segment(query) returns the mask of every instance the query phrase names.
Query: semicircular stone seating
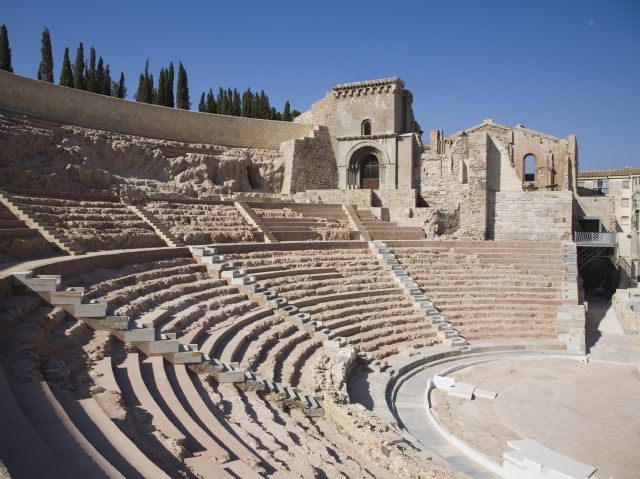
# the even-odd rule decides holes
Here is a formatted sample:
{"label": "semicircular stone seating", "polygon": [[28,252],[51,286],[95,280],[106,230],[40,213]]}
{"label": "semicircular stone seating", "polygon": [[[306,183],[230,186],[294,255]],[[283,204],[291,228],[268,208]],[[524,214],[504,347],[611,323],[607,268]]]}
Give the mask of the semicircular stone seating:
{"label": "semicircular stone seating", "polygon": [[440,311],[467,340],[504,339],[527,338],[534,339],[557,339],[555,322],[558,306],[562,304],[561,295],[564,268],[560,242],[531,244],[526,242],[423,242],[411,245],[400,242],[387,242],[388,245],[406,270],[422,288]]}
{"label": "semicircular stone seating", "polygon": [[[385,471],[367,463],[363,453],[355,449],[331,422],[318,419],[312,424],[300,409],[285,411],[254,393],[203,379],[181,364],[173,364],[158,356],[146,357],[111,339],[106,331],[93,331],[60,309],[45,305],[38,296],[27,293],[0,298],[0,309],[14,320],[2,333],[1,341],[8,344],[21,339],[24,360],[16,357],[15,348],[3,347],[0,374],[0,396],[11,414],[0,419],[1,426],[20,429],[17,443],[0,439],[0,454],[16,477],[157,477],[248,478],[273,475],[308,477],[322,473],[337,477],[390,477]],[[174,331],[180,338],[189,334],[203,344],[222,330],[221,340],[209,342],[215,351],[237,336],[229,329],[235,320],[247,324],[274,317],[273,311],[261,308],[225,281],[209,277],[205,266],[184,255],[162,259],[160,250],[157,258],[84,269],[68,268],[67,283],[84,287],[87,297],[108,299],[109,312],[153,319],[164,331]],[[50,342],[49,334],[64,338],[77,337],[73,352],[81,359],[83,350],[92,355],[78,364],[91,375],[82,379],[81,389],[56,375],[54,367],[47,377],[38,372],[37,345]],[[66,331],[81,329],[82,333],[55,332],[55,325],[66,321]],[[15,460],[5,460],[7,451],[14,453]],[[94,346],[101,337],[99,350]]]}
{"label": "semicircular stone seating", "polygon": [[[224,255],[229,262],[266,287],[288,300],[289,305],[296,307],[330,330],[333,335],[343,337],[360,351],[371,353],[376,359],[384,358],[409,347],[419,348],[439,342],[436,332],[425,320],[425,316],[415,309],[409,299],[387,271],[383,269],[364,243],[352,247],[309,249],[271,248],[267,251],[256,248],[242,248],[242,252],[234,253],[232,245],[225,248]],[[315,336],[278,317],[262,318],[260,326],[241,335],[249,338],[239,350],[231,343],[232,353],[222,352],[223,357],[240,361],[246,367],[257,370],[266,376],[285,380],[294,385],[304,386],[311,376],[315,359],[321,354],[322,344]]]}

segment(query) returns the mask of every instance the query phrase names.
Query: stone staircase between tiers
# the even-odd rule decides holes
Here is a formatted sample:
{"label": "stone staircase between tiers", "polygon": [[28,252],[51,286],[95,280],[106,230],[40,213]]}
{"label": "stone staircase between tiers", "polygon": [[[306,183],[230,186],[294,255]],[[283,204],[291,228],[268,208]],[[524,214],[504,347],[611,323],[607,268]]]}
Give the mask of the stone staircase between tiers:
{"label": "stone staircase between tiers", "polygon": [[[111,316],[107,314],[108,305],[106,300],[85,300],[83,287],[62,288],[62,280],[60,275],[42,275],[34,276],[32,270],[12,273],[16,286],[36,293],[50,304],[58,306],[96,330],[107,330],[122,342],[131,343],[147,356],[160,356],[173,364],[184,364],[197,374],[212,376],[218,383],[234,383],[237,387],[247,390],[261,390],[268,394],[272,394],[293,406],[302,408],[308,416],[320,416],[324,414],[321,398],[307,395],[295,388],[263,379],[256,373],[244,370],[236,362],[224,363],[199,351],[196,344],[182,344],[177,338],[175,333],[162,333],[154,327],[152,318],[133,320],[126,316]],[[267,303],[271,308],[282,307],[282,314],[290,315],[297,311],[296,307],[286,305],[285,301],[272,295],[267,295]],[[238,280],[233,268],[219,272],[236,284]],[[305,323],[310,323],[307,317]]]}
{"label": "stone staircase between tiers", "polygon": [[235,201],[234,204],[237,209],[248,223],[262,233],[264,237],[264,242],[269,243],[277,243],[278,240],[262,219],[255,212],[252,208],[243,201]]}
{"label": "stone staircase between tiers", "polygon": [[382,264],[384,268],[390,271],[394,275],[394,279],[412,300],[414,308],[424,313],[426,319],[437,332],[438,336],[443,342],[451,347],[464,347],[467,343],[457,330],[440,313],[424,292],[413,279],[404,269],[395,256],[386,246],[382,241],[374,241],[369,243],[370,249]]}
{"label": "stone staircase between tiers", "polygon": [[399,226],[396,222],[383,221],[373,215],[369,208],[359,206],[354,210],[364,229],[368,234],[371,240],[375,241],[382,240],[418,240],[426,238],[424,230],[420,227]]}
{"label": "stone staircase between tiers", "polygon": [[75,243],[67,238],[54,227],[46,222],[36,217],[32,208],[14,201],[9,193],[0,189],[0,203],[16,217],[18,221],[23,221],[25,226],[35,229],[48,241],[54,244],[62,250],[73,256],[85,254],[85,250]]}
{"label": "stone staircase between tiers", "polygon": [[351,224],[353,228],[357,230],[360,235],[362,241],[371,241],[372,239],[367,229],[357,211],[356,206],[352,205],[344,204],[343,209],[348,216]]}
{"label": "stone staircase between tiers", "polygon": [[136,206],[130,201],[123,198],[122,201],[128,208],[153,229],[158,236],[164,241],[167,246],[174,247],[180,247],[185,245],[176,238],[175,238],[166,226],[154,217],[151,213],[147,211],[141,206]]}

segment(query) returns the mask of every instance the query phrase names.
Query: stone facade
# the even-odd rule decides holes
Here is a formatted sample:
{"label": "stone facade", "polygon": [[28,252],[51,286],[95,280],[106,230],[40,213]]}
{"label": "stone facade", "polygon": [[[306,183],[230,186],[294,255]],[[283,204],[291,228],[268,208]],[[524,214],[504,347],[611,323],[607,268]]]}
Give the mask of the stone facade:
{"label": "stone facade", "polygon": [[373,158],[378,172],[373,189],[413,189],[414,163],[420,143],[417,125],[413,117],[411,92],[404,88],[404,83],[398,78],[383,79],[334,85],[332,91],[324,98],[312,106],[310,110],[299,117],[297,121],[322,121],[329,129],[333,137],[339,176],[338,188],[363,188],[363,164]]}
{"label": "stone facade", "polygon": [[488,238],[498,240],[570,240],[572,228],[572,208],[573,200],[571,192],[566,191],[562,192],[537,192],[533,194],[529,192],[489,192]]}

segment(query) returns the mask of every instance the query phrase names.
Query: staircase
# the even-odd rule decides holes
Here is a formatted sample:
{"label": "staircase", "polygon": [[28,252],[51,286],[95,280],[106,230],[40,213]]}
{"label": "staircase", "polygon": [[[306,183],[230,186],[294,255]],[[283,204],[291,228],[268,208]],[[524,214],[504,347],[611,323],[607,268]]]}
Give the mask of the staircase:
{"label": "staircase", "polygon": [[453,328],[453,325],[442,316],[427,296],[413,279],[404,269],[395,256],[386,246],[383,242],[377,241],[368,243],[373,254],[377,257],[384,267],[394,275],[394,279],[408,296],[412,299],[414,308],[425,313],[425,318],[437,332],[438,337],[445,343],[452,347],[462,347],[466,345],[466,341],[461,337],[459,332]]}
{"label": "staircase", "polygon": [[168,228],[154,217],[151,213],[147,211],[141,206],[136,206],[128,200],[123,198],[122,201],[128,208],[153,229],[158,236],[164,241],[167,246],[174,247],[180,247],[185,245],[172,235]]}
{"label": "staircase", "polygon": [[75,243],[67,238],[54,227],[46,222],[36,217],[32,208],[14,201],[9,193],[0,189],[0,203],[15,216],[18,220],[23,222],[22,225],[35,229],[48,241],[54,244],[62,250],[72,256],[81,255],[85,254],[85,250]]}
{"label": "staircase", "polygon": [[356,215],[367,232],[371,240],[416,240],[425,239],[425,235],[424,230],[420,227],[409,227],[399,226],[396,222],[383,221],[374,216],[369,208],[362,207],[354,208]]}
{"label": "staircase", "polygon": [[368,232],[366,227],[362,221],[356,210],[355,206],[344,204],[343,209],[348,216],[351,223],[353,227],[357,230],[360,235],[362,241],[371,241],[372,239]]}
{"label": "staircase", "polygon": [[248,223],[260,231],[264,236],[264,241],[267,243],[274,243],[278,242],[278,240],[260,217],[243,201],[235,201],[234,205],[242,215]]}

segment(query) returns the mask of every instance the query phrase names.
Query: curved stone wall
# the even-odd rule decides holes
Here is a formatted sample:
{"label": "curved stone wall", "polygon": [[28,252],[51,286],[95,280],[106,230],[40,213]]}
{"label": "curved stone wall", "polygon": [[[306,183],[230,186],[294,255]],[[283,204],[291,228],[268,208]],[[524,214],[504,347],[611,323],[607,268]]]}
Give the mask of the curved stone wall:
{"label": "curved stone wall", "polygon": [[91,128],[158,139],[239,147],[249,147],[271,149],[279,149],[281,142],[303,137],[311,133],[313,125],[200,113],[123,100],[56,85],[5,72],[0,70],[0,109],[32,116],[37,118]]}

